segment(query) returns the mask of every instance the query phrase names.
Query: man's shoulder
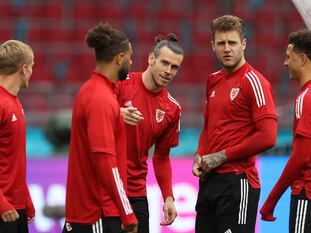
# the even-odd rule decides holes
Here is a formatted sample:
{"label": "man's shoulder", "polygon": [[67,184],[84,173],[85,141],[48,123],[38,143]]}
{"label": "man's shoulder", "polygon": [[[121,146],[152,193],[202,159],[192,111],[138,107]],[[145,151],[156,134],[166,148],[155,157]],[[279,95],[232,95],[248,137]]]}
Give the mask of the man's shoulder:
{"label": "man's shoulder", "polygon": [[249,64],[246,70],[245,68],[244,74],[242,74],[243,81],[249,85],[254,86],[254,87],[259,86],[264,87],[271,88],[271,85],[268,79],[260,72],[256,69],[250,65]]}
{"label": "man's shoulder", "polygon": [[116,85],[119,88],[127,88],[129,86],[136,85],[140,82],[141,82],[142,77],[142,73],[140,72],[132,72],[130,73],[129,73],[126,79],[122,81],[118,81]]}
{"label": "man's shoulder", "polygon": [[179,108],[177,109],[181,109],[181,107],[178,101],[165,89],[163,89],[163,95],[166,99],[166,102],[174,107]]}
{"label": "man's shoulder", "polygon": [[311,111],[311,84],[310,86],[305,89],[305,90],[301,92],[300,96],[302,97],[299,97],[303,100],[303,104],[304,106],[308,106],[308,107]]}
{"label": "man's shoulder", "polygon": [[246,77],[250,77],[255,78],[261,80],[266,80],[264,81],[269,82],[265,76],[259,71],[249,64],[248,63],[247,67],[244,72],[244,76]]}
{"label": "man's shoulder", "polygon": [[223,75],[223,71],[221,70],[217,70],[219,71],[216,71],[210,74],[208,78],[210,79],[214,79],[221,78]]}

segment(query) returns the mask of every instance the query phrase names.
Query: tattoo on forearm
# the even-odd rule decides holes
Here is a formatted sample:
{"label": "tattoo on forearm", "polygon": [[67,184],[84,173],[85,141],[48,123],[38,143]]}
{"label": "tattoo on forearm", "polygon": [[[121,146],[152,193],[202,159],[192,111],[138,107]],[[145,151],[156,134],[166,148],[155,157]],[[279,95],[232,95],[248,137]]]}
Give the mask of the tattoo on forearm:
{"label": "tattoo on forearm", "polygon": [[227,158],[226,155],[225,150],[224,150],[211,154],[208,155],[204,158],[205,162],[205,163],[208,169],[212,169],[217,167],[223,163]]}

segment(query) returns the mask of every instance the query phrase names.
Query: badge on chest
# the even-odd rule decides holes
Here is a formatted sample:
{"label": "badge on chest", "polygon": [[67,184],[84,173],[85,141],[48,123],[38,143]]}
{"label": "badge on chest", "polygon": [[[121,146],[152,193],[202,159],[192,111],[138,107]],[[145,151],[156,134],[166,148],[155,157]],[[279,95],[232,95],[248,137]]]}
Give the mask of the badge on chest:
{"label": "badge on chest", "polygon": [[230,98],[232,102],[236,97],[237,97],[240,90],[240,88],[232,88],[230,94]]}
{"label": "badge on chest", "polygon": [[156,109],[155,118],[157,123],[159,123],[163,121],[165,114],[166,113],[162,110],[158,109]]}

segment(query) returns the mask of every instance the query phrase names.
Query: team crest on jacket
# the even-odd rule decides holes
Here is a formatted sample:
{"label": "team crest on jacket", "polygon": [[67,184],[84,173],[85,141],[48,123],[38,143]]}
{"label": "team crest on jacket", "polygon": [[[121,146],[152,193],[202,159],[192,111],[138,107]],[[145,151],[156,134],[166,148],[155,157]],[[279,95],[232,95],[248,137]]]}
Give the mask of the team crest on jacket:
{"label": "team crest on jacket", "polygon": [[132,101],[130,100],[124,103],[124,105],[128,107],[132,106]]}
{"label": "team crest on jacket", "polygon": [[239,92],[240,88],[232,88],[230,94],[230,98],[232,102],[237,96]]}
{"label": "team crest on jacket", "polygon": [[166,113],[162,110],[158,109],[156,109],[156,113],[155,118],[156,118],[156,122],[159,123],[162,121],[163,121],[165,114]]}

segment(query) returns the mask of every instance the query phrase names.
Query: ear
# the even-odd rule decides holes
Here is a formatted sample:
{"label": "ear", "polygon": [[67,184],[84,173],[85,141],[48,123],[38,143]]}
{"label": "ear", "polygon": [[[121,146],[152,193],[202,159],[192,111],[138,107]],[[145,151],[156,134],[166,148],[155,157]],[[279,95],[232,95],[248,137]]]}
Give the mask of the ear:
{"label": "ear", "polygon": [[155,61],[155,56],[153,52],[150,52],[148,56],[148,63],[151,67],[154,63]]}
{"label": "ear", "polygon": [[212,49],[215,53],[215,44],[213,40],[210,42],[211,44]]}
{"label": "ear", "polygon": [[247,41],[248,40],[244,39],[242,41],[242,45],[244,51],[246,49]]}
{"label": "ear", "polygon": [[117,64],[120,65],[121,65],[123,60],[124,54],[125,53],[120,53],[116,55],[115,58]]}
{"label": "ear", "polygon": [[26,74],[28,67],[28,65],[24,64],[20,67],[22,68],[20,69],[22,74]]}
{"label": "ear", "polygon": [[307,63],[308,59],[307,55],[304,53],[302,53],[300,57],[300,65],[303,66]]}

